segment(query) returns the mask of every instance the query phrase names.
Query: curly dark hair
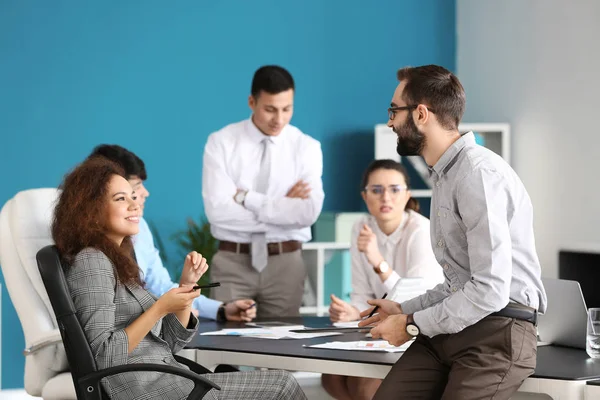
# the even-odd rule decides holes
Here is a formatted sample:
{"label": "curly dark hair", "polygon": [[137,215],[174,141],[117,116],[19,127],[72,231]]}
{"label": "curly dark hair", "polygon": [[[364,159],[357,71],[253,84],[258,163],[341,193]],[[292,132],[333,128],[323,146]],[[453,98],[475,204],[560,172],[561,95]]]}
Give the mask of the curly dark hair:
{"label": "curly dark hair", "polygon": [[66,175],[60,187],[62,191],[56,205],[52,226],[52,237],[62,257],[68,264],[72,264],[77,254],[87,247],[92,247],[104,253],[114,265],[118,279],[122,283],[137,283],[142,285],[139,268],[133,257],[133,245],[130,237],[126,237],[120,247],[108,238],[105,231],[106,209],[108,184],[113,176],[117,175],[126,178],[124,170],[117,164],[103,157],[93,157],[87,159]]}

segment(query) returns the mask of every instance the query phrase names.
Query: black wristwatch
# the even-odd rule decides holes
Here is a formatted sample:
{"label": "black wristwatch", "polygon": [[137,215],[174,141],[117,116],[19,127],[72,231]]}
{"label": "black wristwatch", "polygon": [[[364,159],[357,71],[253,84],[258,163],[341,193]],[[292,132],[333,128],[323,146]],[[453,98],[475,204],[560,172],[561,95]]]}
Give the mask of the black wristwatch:
{"label": "black wristwatch", "polygon": [[222,303],[219,307],[217,313],[217,321],[219,322],[223,322],[227,321],[225,309],[226,307],[226,303]]}
{"label": "black wristwatch", "polygon": [[413,314],[409,314],[407,317],[406,330],[409,335],[413,337],[417,337],[420,333],[420,329],[419,328],[414,321]]}

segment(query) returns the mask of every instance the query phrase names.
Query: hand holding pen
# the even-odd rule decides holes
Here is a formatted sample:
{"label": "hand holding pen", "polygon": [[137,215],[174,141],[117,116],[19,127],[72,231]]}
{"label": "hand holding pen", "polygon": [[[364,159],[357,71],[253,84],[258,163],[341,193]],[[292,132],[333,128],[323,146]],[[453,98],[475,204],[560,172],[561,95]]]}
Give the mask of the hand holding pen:
{"label": "hand holding pen", "polygon": [[367,303],[375,307],[368,309],[361,312],[361,317],[365,318],[359,322],[358,326],[363,327],[371,325],[376,326],[377,324],[385,319],[390,315],[402,314],[402,310],[400,304],[393,301],[382,298],[382,299],[369,300]]}
{"label": "hand holding pen", "polygon": [[[367,319],[373,317],[373,316],[378,309],[379,307],[379,305],[376,305],[368,316]],[[387,291],[382,297],[381,299],[383,300],[384,299],[387,297]]]}

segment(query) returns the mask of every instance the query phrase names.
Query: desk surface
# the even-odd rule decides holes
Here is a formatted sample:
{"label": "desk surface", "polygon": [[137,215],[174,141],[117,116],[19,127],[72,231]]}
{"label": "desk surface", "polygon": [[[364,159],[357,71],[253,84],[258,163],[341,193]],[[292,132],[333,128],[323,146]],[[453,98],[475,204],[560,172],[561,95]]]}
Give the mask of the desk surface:
{"label": "desk surface", "polygon": [[[290,339],[281,339],[277,340],[224,336],[204,336],[196,335],[186,348],[194,349],[228,351],[243,353],[293,357],[382,365],[393,365],[400,357],[402,353],[366,352],[308,348],[302,345],[323,343],[331,341],[348,341],[369,340],[364,333],[345,333],[341,335],[302,340]],[[552,346],[543,346],[538,348],[536,371],[532,378],[567,380],[587,380],[600,378],[600,359],[591,359],[584,350]],[[308,327],[322,327],[330,325],[328,317],[304,317],[300,318],[282,318],[277,320],[303,324]],[[230,322],[224,323],[218,323],[214,321],[201,320],[198,332],[214,331],[224,328],[242,328],[243,324]]]}

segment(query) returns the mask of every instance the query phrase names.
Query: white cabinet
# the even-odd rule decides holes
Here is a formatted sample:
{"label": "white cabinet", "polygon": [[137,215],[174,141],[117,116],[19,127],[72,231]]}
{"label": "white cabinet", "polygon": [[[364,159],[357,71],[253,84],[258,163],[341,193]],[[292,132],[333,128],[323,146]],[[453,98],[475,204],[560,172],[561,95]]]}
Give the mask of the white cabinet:
{"label": "white cabinet", "polygon": [[301,313],[306,314],[316,314],[320,316],[327,314],[330,301],[329,296],[332,293],[345,300],[349,301],[349,294],[352,290],[351,273],[351,264],[349,251],[352,228],[357,220],[366,214],[362,212],[346,212],[340,213],[322,212],[313,227],[313,242],[303,244],[303,255],[308,274]]}
{"label": "white cabinet", "polygon": [[[334,254],[339,251],[348,251],[350,244],[347,242],[309,242],[303,244],[302,251],[308,275],[305,285],[305,291],[303,305],[300,310],[300,314],[305,314],[322,316],[327,314],[329,306],[329,296],[325,284],[325,269],[327,264]],[[349,268],[341,267],[350,273]],[[339,280],[350,280],[349,276],[345,279]]]}
{"label": "white cabinet", "polygon": [[[493,151],[501,156],[510,164],[510,125],[505,123],[463,123],[459,125],[459,131],[462,132],[474,131],[477,142]],[[401,162],[401,157],[396,153],[397,139],[396,135],[386,124],[377,124],[375,127],[375,159],[391,159]],[[430,188],[427,166],[421,157],[416,156],[414,157],[405,157],[406,161],[402,160],[404,162],[410,162],[424,183],[422,186]],[[418,189],[412,191],[413,196],[419,198],[431,197],[432,189]]]}

